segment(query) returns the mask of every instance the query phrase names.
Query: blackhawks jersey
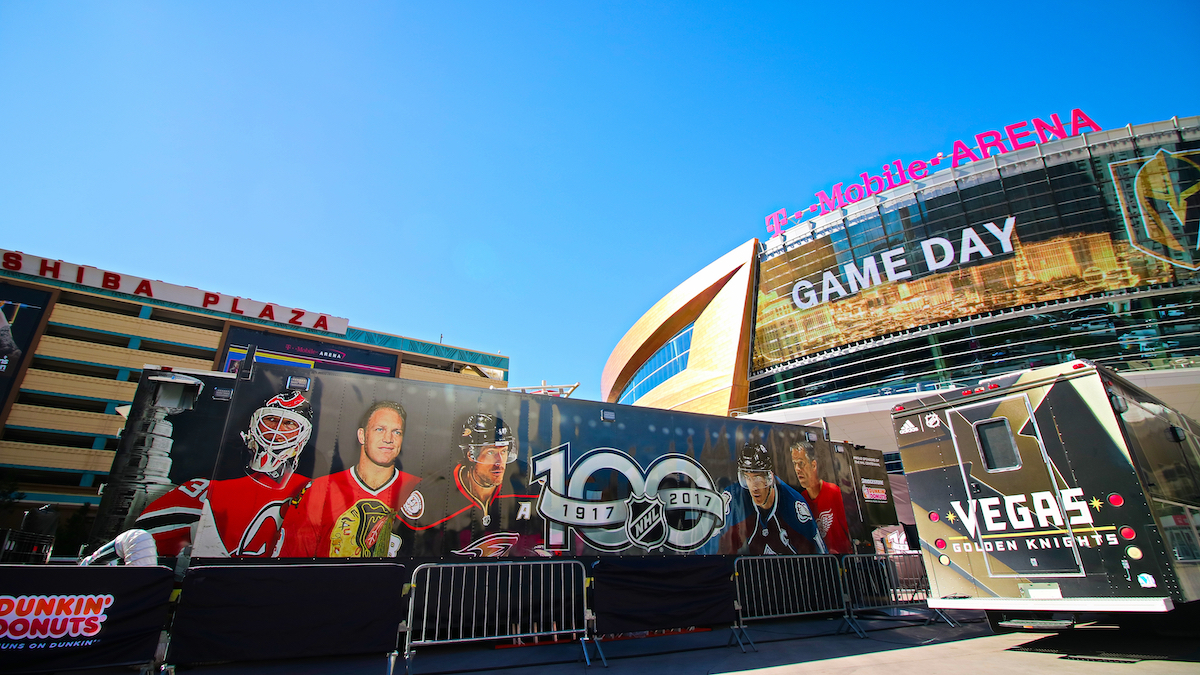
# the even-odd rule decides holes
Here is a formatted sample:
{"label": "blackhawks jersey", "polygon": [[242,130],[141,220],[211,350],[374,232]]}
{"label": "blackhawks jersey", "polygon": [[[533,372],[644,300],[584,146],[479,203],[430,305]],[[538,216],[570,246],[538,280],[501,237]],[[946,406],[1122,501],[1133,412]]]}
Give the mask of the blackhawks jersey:
{"label": "blackhawks jersey", "polygon": [[537,494],[523,494],[529,490],[514,491],[510,485],[502,485],[493,491],[488,499],[481,501],[471,494],[465,483],[469,478],[467,465],[458,464],[452,474],[453,485],[445,476],[424,482],[420,491],[414,491],[401,510],[401,522],[407,532],[403,537],[402,551],[407,555],[443,555],[447,553],[467,557],[544,556],[540,520],[533,519],[536,505]]}
{"label": "blackhawks jersey", "polygon": [[348,470],[317,478],[308,483],[297,496],[284,505],[279,550],[279,557],[392,557],[398,552],[399,542],[393,533],[398,508],[410,495],[419,479],[413,475],[397,470],[389,481],[377,489],[368,488],[358,477],[356,467]]}
{"label": "blackhawks jersey", "polygon": [[729,519],[722,535],[719,549],[721,553],[753,555],[804,554],[824,554],[826,550],[807,503],[796,490],[775,478],[775,500],[771,508],[763,509],[754,504],[750,491],[735,483],[725,490],[731,494]]}
{"label": "blackhawks jersey", "polygon": [[182,484],[151,503],[137,519],[136,524],[153,535],[160,555],[176,556],[190,543],[193,547],[191,555],[198,557],[267,557],[273,554],[281,521],[280,508],[309,479],[294,473],[286,483],[278,487],[268,487],[248,476],[227,480],[193,479]]}

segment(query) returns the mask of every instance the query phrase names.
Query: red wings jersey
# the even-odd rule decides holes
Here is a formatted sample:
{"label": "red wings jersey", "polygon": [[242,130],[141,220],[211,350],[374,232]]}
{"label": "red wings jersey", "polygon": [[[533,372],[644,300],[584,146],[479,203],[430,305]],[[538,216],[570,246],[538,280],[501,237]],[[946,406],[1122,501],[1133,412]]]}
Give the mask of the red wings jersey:
{"label": "red wings jersey", "polygon": [[453,486],[444,478],[423,483],[421,490],[413,492],[401,509],[401,521],[408,531],[401,530],[403,552],[408,555],[440,555],[447,549],[459,557],[545,556],[540,520],[533,519],[537,495],[506,492],[506,484],[496,488],[486,500],[481,501],[474,497],[466,486],[468,468],[460,463],[453,471]]}
{"label": "red wings jersey", "polygon": [[207,496],[210,483],[210,479],[198,478],[183,483],[160,497],[147,506],[135,522],[136,527],[148,531],[154,537],[159,556],[177,556],[184,548],[192,543],[192,526],[199,521]]}
{"label": "red wings jersey", "polygon": [[196,557],[267,557],[273,554],[281,519],[280,508],[307,480],[306,476],[292,475],[285,484],[277,488],[265,486],[248,476],[229,480],[211,480],[200,478],[187,481],[156,500],[138,518],[135,524],[153,534],[160,555],[176,556],[188,545],[193,545],[192,555]]}
{"label": "red wings jersey", "polygon": [[815,499],[810,498],[807,492],[802,493],[812,508],[813,515],[829,553],[834,554],[853,554],[845,513],[845,509],[841,491],[836,485],[822,480],[822,488]]}
{"label": "red wings jersey", "polygon": [[417,477],[397,470],[390,481],[374,491],[358,478],[356,469],[351,469],[314,479],[284,506],[282,527],[278,555],[282,557],[370,557],[394,555],[399,547],[392,534],[396,513],[419,481]]}

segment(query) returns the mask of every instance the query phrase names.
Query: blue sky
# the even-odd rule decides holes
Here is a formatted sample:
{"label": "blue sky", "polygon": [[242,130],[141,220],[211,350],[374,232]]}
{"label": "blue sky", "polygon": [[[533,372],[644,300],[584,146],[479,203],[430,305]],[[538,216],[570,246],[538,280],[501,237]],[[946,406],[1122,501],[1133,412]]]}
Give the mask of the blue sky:
{"label": "blue sky", "polygon": [[614,2],[403,3],[205,2],[0,2],[0,247],[350,318],[351,325],[508,355],[513,385],[582,382],[577,397],[598,398],[601,368],[620,337],[652,304],[700,268],[752,237],[765,238],[764,216],[782,207],[792,212],[813,202],[813,193],[895,159],[925,159],[983,131],[1079,107],[1104,128],[1200,114],[1194,67],[1200,4],[1187,2],[1057,4],[849,3],[813,8],[802,3]]}

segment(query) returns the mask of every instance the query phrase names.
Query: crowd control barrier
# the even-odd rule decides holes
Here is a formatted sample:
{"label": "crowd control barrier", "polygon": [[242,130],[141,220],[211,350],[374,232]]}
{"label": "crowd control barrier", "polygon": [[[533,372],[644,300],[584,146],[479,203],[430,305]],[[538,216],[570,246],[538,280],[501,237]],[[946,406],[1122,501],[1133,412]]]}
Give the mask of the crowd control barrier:
{"label": "crowd control barrier", "polygon": [[0,529],[0,563],[46,564],[49,560],[55,537],[36,533],[7,529]]}
{"label": "crowd control barrier", "polygon": [[607,664],[590,628],[594,618],[587,604],[587,578],[583,564],[573,560],[420,565],[413,572],[407,625],[401,628],[406,633],[404,651],[405,671],[409,672],[416,647],[500,639],[529,640],[570,638],[580,640],[585,661],[591,665],[587,642],[593,642],[602,660]]}
{"label": "crowd control barrier", "polygon": [[841,578],[838,557],[831,555],[766,556],[738,557],[735,562],[736,611],[737,618],[731,634],[730,645],[735,640],[745,653],[743,639],[758,651],[746,630],[746,621],[794,617],[815,614],[842,613],[844,626],[851,626]]}
{"label": "crowd control barrier", "polygon": [[377,653],[384,660],[395,650],[399,628],[404,618],[403,588],[405,581],[405,566],[393,563],[353,563],[277,565],[220,565],[191,567],[184,577],[171,629],[164,672],[173,672],[175,666],[227,661],[241,661]]}
{"label": "crowd control barrier", "polygon": [[596,616],[594,630],[601,635],[686,628],[696,626],[730,624],[736,620],[735,602],[736,597],[732,581],[734,559],[722,556],[604,556],[587,567],[593,582],[589,607]]}
{"label": "crowd control barrier", "polygon": [[[857,612],[872,610],[892,610],[925,603],[929,598],[930,587],[922,556],[919,552],[882,555],[869,554],[843,556],[841,566],[847,606],[848,623],[862,637],[866,637],[857,622]],[[939,610],[922,610],[930,612],[930,620],[940,618],[953,627],[955,623]]]}

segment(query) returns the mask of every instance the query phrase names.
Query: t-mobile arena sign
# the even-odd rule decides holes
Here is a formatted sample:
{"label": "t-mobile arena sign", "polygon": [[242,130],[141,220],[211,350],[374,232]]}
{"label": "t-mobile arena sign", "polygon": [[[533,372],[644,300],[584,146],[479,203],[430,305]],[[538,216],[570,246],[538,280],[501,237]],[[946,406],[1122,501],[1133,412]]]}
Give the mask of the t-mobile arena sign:
{"label": "t-mobile arena sign", "polygon": [[[765,217],[766,227],[772,236],[779,236],[790,219],[798,224],[809,212],[822,215],[895,187],[928,177],[931,169],[948,160],[943,152],[939,152],[929,160],[914,160],[906,164],[898,159],[884,165],[880,174],[860,173],[860,181],[846,185],[844,181],[834,184],[829,191],[821,190],[815,194],[816,201],[805,209],[789,215],[785,207]],[[1003,131],[989,130],[974,135],[975,146],[970,146],[962,140],[955,140],[949,161],[952,167],[1017,150],[1032,147],[1051,140],[1072,137],[1088,131],[1102,131],[1101,127],[1079,109],[1072,109],[1069,123],[1064,122],[1058,114],[1051,114],[1049,122],[1036,117],[1029,121],[1020,121],[1003,127]]]}

